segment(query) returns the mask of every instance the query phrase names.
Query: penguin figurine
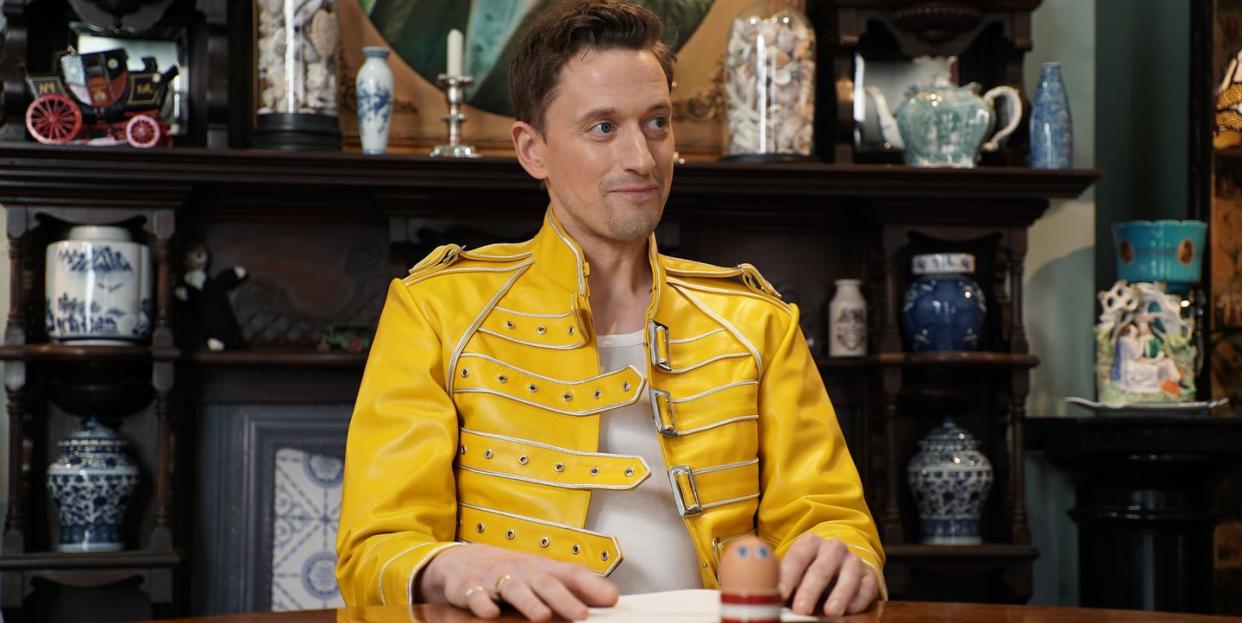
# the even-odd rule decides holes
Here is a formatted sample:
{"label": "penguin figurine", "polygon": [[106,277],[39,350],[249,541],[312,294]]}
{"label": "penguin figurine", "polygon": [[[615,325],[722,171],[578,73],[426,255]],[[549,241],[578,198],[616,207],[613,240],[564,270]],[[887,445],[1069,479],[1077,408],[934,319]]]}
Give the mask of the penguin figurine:
{"label": "penguin figurine", "polygon": [[239,266],[223,270],[214,277],[208,275],[207,268],[210,262],[210,252],[204,244],[195,244],[188,248],[184,256],[184,272],[174,289],[174,295],[178,301],[178,323],[177,334],[183,348],[191,350],[205,348],[211,351],[244,348],[246,344],[228,296],[228,291],[242,283],[247,276],[246,270]]}

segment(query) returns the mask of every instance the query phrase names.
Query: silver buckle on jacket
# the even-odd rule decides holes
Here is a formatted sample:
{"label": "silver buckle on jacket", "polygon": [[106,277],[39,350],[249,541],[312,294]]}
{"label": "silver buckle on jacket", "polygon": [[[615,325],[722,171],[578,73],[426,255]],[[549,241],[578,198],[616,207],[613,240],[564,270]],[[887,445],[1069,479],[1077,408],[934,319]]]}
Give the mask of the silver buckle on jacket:
{"label": "silver buckle on jacket", "polygon": [[673,405],[669,392],[656,388],[650,388],[650,402],[657,431],[664,436],[675,437],[680,435],[675,426]]}
{"label": "silver buckle on jacket", "polygon": [[649,326],[649,340],[651,352],[651,362],[653,366],[666,372],[671,372],[672,370],[669,347],[669,330],[667,326],[652,319]]}
{"label": "silver buckle on jacket", "polygon": [[[695,482],[694,473],[691,467],[687,465],[672,466],[668,471],[673,495],[679,513],[684,517],[701,514],[703,510]],[[682,475],[686,476],[694,502],[687,506],[677,477]]]}

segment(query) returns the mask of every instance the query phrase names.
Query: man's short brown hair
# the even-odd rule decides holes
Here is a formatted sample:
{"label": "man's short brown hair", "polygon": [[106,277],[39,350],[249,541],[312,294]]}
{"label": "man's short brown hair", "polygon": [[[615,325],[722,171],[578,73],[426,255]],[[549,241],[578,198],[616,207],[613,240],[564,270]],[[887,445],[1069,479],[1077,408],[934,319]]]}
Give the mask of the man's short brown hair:
{"label": "man's short brown hair", "polygon": [[658,17],[647,8],[618,0],[569,0],[540,13],[522,39],[510,64],[508,75],[510,96],[516,120],[528,123],[543,135],[546,111],[555,98],[561,70],[575,54],[586,50],[601,51],[613,49],[646,50],[654,54],[659,61],[671,90],[673,81],[673,52],[662,40],[663,26]]}

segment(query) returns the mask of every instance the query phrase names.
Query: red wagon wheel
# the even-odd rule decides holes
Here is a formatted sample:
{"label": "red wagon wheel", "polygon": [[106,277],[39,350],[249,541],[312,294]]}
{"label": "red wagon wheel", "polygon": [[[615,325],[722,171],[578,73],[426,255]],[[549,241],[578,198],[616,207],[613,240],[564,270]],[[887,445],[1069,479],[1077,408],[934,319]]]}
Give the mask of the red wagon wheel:
{"label": "red wagon wheel", "polygon": [[146,148],[156,145],[163,134],[157,121],[149,116],[140,114],[131,118],[126,127],[126,138],[133,147]]}
{"label": "red wagon wheel", "polygon": [[35,139],[44,144],[64,144],[75,138],[82,126],[83,121],[81,112],[77,105],[63,95],[51,94],[38,97],[27,109],[26,120],[27,129]]}

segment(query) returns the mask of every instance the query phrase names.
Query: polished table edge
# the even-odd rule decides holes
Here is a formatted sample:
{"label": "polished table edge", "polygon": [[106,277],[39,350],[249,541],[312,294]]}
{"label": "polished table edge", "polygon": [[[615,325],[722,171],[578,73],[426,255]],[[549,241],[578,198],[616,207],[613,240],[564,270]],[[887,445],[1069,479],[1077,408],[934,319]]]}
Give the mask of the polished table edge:
{"label": "polished table edge", "polygon": [[[847,623],[1176,623],[1242,622],[1242,617],[1065,607],[894,601],[882,603],[865,613],[834,619],[820,619]],[[241,614],[165,620],[174,623],[467,623],[484,621],[454,607],[438,604],[420,604],[411,606],[395,606],[306,611]],[[526,620],[515,612],[507,610],[501,618],[490,620],[505,623]]]}

